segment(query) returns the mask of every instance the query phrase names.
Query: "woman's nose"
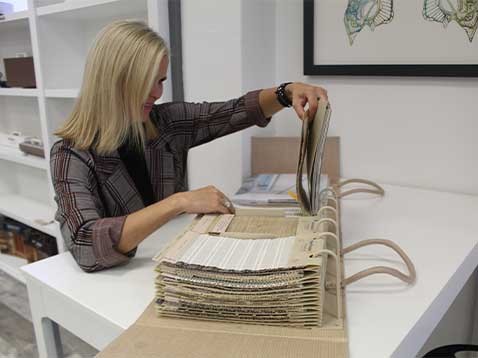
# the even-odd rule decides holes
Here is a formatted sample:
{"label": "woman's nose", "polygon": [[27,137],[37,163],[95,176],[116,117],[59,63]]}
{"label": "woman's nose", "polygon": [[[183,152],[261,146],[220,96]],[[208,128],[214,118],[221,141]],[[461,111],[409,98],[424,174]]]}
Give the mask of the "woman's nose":
{"label": "woman's nose", "polygon": [[150,100],[154,101],[160,98],[162,94],[160,90],[156,89],[155,89],[151,91],[149,97]]}
{"label": "woman's nose", "polygon": [[162,92],[160,88],[155,87],[150,94],[150,97],[154,98],[155,100],[160,98],[162,94]]}

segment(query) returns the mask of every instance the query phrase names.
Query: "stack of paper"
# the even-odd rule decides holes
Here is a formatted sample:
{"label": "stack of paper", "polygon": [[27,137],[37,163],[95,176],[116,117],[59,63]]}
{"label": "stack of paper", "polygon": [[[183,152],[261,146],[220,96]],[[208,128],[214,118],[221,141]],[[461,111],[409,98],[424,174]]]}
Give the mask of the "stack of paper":
{"label": "stack of paper", "polygon": [[297,176],[296,184],[299,203],[306,214],[311,215],[316,215],[320,208],[320,200],[319,193],[321,190],[321,177],[322,161],[330,118],[331,110],[329,103],[321,101],[319,101],[318,109],[314,118],[307,118],[307,115],[303,120],[298,168],[296,173],[302,173],[305,165],[307,170],[308,188],[304,188],[302,180]]}
{"label": "stack of paper", "polygon": [[[304,119],[299,163],[296,179],[300,205],[310,215],[297,217],[248,215],[204,215],[197,218],[191,227],[155,258],[158,262],[156,285],[157,311],[160,316],[221,321],[301,327],[321,326],[324,312],[324,302],[330,302],[330,294],[325,291],[326,276],[335,280],[335,287],[339,287],[338,260],[338,241],[330,248],[331,240],[326,241],[326,237],[337,238],[337,216],[327,218],[316,216],[319,206],[320,170],[330,112],[328,104],[320,103],[314,122]],[[257,186],[265,191],[271,190],[277,177],[262,177]],[[304,161],[307,165],[308,192],[303,188],[302,177]],[[340,294],[335,294],[337,302],[332,310],[340,318]],[[335,269],[326,266],[330,255],[335,257]],[[337,214],[335,209],[327,211],[332,216]]]}
{"label": "stack of paper", "polygon": [[296,326],[300,327],[319,326],[322,318],[322,299],[319,287],[322,277],[322,258],[318,257],[313,260],[298,253],[297,242],[295,236],[261,239],[250,239],[190,233],[174,246],[161,258],[157,270],[159,274],[156,281],[158,313],[162,316],[173,317],[184,317],[211,320],[260,324]]}

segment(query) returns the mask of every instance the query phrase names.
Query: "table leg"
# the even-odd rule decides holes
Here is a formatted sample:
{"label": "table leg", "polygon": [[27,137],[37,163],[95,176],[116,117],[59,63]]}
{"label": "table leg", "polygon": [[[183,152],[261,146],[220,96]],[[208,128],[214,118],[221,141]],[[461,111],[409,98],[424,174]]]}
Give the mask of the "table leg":
{"label": "table leg", "polygon": [[43,300],[42,289],[40,285],[33,280],[27,279],[27,285],[30,305],[35,334],[39,355],[40,358],[63,358],[63,352],[58,325],[47,317],[47,312],[46,312]]}

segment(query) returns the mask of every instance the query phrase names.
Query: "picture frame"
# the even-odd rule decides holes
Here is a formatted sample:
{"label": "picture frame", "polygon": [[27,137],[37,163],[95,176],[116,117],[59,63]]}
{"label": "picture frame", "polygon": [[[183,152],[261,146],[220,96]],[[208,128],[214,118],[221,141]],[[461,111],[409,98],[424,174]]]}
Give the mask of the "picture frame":
{"label": "picture frame", "polygon": [[[303,0],[303,59],[304,75],[321,76],[387,76],[434,77],[478,77],[478,51],[476,54],[476,63],[419,63],[415,62],[407,63],[362,63],[322,63],[318,63],[315,58],[317,48],[318,26],[316,19],[317,7],[320,3],[324,4],[323,0]],[[341,41],[345,40],[339,37],[338,32],[329,31]],[[478,31],[473,41],[478,45]],[[405,31],[403,35],[405,40],[410,35]],[[341,36],[345,36],[345,30]]]}

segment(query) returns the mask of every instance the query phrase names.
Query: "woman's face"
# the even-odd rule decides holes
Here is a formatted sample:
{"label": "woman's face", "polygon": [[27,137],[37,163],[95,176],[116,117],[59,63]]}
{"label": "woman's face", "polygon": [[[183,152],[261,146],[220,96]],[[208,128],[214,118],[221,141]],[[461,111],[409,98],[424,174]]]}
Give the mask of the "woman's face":
{"label": "woman's face", "polygon": [[161,97],[163,93],[163,83],[166,79],[169,62],[168,56],[163,56],[159,66],[158,74],[153,86],[149,94],[147,101],[143,106],[143,120],[146,121],[149,119],[149,114],[155,101]]}

